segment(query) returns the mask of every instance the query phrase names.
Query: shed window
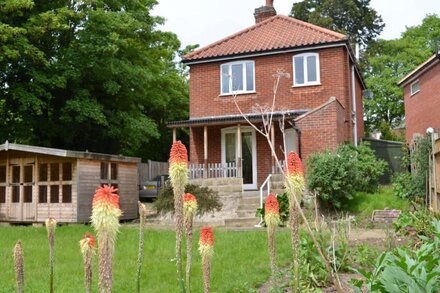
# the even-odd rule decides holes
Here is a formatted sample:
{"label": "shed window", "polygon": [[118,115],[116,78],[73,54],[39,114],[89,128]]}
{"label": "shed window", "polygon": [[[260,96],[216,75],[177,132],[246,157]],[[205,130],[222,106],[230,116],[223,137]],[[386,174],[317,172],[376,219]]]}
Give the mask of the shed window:
{"label": "shed window", "polygon": [[411,95],[415,95],[416,93],[420,92],[420,89],[419,80],[418,80],[414,82],[410,85]]}
{"label": "shed window", "polygon": [[47,186],[43,185],[41,186],[39,186],[39,203],[47,203]]}
{"label": "shed window", "polygon": [[24,167],[24,181],[25,183],[29,183],[33,182],[33,166],[30,166],[28,165]]}
{"label": "shed window", "polygon": [[68,181],[72,180],[72,163],[68,162],[69,163],[63,163],[62,166],[63,174],[62,172],[63,181]]}
{"label": "shed window", "polygon": [[320,74],[319,57],[319,53],[304,53],[306,54],[301,54],[293,56],[294,80],[294,86],[298,86],[319,85],[320,83]]}
{"label": "shed window", "polygon": [[20,183],[20,166],[13,166],[12,171],[12,183]]}
{"label": "shed window", "polygon": [[101,162],[101,179],[103,180],[107,180],[108,178],[108,172],[109,164],[105,162]]}
{"label": "shed window", "polygon": [[229,94],[238,93],[255,92],[255,78],[254,61],[238,61],[236,62],[227,63],[221,65],[221,94]]}
{"label": "shed window", "polygon": [[33,187],[31,186],[24,186],[23,190],[24,192],[24,203],[32,203],[33,199]]}
{"label": "shed window", "polygon": [[59,164],[57,163],[51,163],[50,166],[50,180],[53,181],[58,181],[59,179]]}
{"label": "shed window", "polygon": [[62,188],[62,202],[65,203],[71,203],[72,201],[72,186],[70,185],[63,185]]}
{"label": "shed window", "polygon": [[50,186],[50,203],[59,203],[59,186],[57,185],[54,185]]}
{"label": "shed window", "polygon": [[6,187],[4,186],[0,186],[0,203],[6,203]]}
{"label": "shed window", "polygon": [[47,181],[48,175],[47,177],[48,169],[48,164],[39,164],[39,181]]}
{"label": "shed window", "polygon": [[6,166],[0,166],[0,182],[4,183],[5,181],[6,183]]}
{"label": "shed window", "polygon": [[118,175],[118,171],[117,164],[115,163],[111,163],[111,180],[117,180],[118,178],[117,179]]}
{"label": "shed window", "polygon": [[12,203],[18,203],[20,200],[20,186],[12,186]]}

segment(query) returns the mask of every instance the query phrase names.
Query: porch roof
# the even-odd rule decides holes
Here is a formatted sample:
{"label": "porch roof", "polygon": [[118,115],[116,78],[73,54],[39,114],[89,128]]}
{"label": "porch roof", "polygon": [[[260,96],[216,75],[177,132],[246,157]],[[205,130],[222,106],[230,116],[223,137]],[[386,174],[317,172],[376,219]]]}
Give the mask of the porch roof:
{"label": "porch roof", "polygon": [[33,153],[62,157],[81,158],[100,160],[116,161],[125,162],[136,163],[140,163],[142,159],[135,157],[130,157],[119,155],[112,155],[108,154],[96,153],[85,151],[86,152],[51,148],[35,146],[26,145],[10,143],[7,140],[5,143],[0,145],[0,152],[12,150]]}
{"label": "porch roof", "polygon": [[[217,116],[194,118],[190,118],[189,120],[173,121],[167,123],[168,128],[174,128],[190,126],[203,126],[208,124],[211,125],[222,125],[226,124],[242,122],[246,122],[246,119],[240,114],[236,115],[231,115]],[[279,118],[283,116],[283,115],[287,118],[294,118],[307,112],[311,110],[305,109],[297,109],[299,110],[281,111],[272,112],[274,118]],[[262,116],[270,113],[265,114],[257,113],[247,113],[249,114],[244,114],[249,121],[256,122],[262,121]]]}

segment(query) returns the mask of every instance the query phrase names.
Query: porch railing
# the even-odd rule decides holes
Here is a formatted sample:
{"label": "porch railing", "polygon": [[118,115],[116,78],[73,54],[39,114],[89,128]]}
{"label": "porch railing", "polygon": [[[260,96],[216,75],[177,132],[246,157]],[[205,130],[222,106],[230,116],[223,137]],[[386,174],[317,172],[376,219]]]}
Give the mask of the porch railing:
{"label": "porch railing", "polygon": [[224,163],[226,164],[218,163],[208,163],[206,169],[204,164],[190,164],[189,167],[190,179],[211,178],[232,178],[237,177],[238,171],[236,162]]}

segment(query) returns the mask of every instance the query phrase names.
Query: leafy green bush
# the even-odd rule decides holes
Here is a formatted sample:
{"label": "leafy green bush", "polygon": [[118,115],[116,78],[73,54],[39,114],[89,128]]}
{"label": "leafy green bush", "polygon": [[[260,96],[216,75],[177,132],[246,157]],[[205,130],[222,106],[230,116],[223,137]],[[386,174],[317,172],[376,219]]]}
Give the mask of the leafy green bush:
{"label": "leafy green bush", "polygon": [[[280,213],[280,226],[285,226],[285,223],[288,221],[289,217],[289,201],[287,192],[282,194],[277,194],[276,197],[278,201],[279,205]],[[265,225],[264,218],[265,214],[265,210],[264,205],[265,207],[265,201],[263,202],[263,206],[262,208],[258,208],[256,212],[256,217],[259,217],[263,219],[262,225],[266,226]]]}
{"label": "leafy green bush", "polygon": [[[197,213],[198,217],[208,213],[222,210],[222,204],[219,199],[218,192],[214,191],[207,187],[202,187],[198,185],[188,184],[185,188],[185,193],[190,193],[196,196],[198,205]],[[170,212],[174,213],[174,194],[171,185],[168,181],[160,191],[157,199],[154,203],[155,208],[157,209],[158,213],[166,213]]]}
{"label": "leafy green bush", "polygon": [[422,208],[412,212],[404,212],[400,214],[396,221],[393,223],[396,233],[399,233],[403,235],[419,236],[421,235],[425,236],[432,237],[435,231],[433,226],[432,222],[436,217],[426,209]]}
{"label": "leafy green bush", "polygon": [[308,188],[317,192],[320,199],[326,205],[337,208],[343,207],[343,204],[352,199],[356,191],[375,192],[378,187],[379,178],[384,172],[387,165],[385,161],[376,159],[373,150],[365,142],[356,147],[348,144],[342,145],[334,152],[326,151],[313,154],[308,158],[308,167],[307,178]]}
{"label": "leafy green bush", "polygon": [[434,237],[430,238],[421,236],[420,239],[424,242],[417,250],[403,249],[399,248],[391,252],[382,253],[377,259],[373,270],[369,271],[360,269],[355,271],[361,275],[364,280],[352,280],[357,292],[363,292],[363,285],[367,288],[368,292],[388,292],[392,293],[409,292],[421,292],[434,293],[440,291],[440,220],[435,220],[431,222]]}

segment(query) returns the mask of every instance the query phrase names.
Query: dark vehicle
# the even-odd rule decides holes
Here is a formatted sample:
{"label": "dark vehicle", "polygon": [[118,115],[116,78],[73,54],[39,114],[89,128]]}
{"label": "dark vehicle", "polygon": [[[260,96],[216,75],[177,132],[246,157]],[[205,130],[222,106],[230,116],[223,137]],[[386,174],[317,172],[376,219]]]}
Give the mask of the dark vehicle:
{"label": "dark vehicle", "polygon": [[153,199],[157,198],[159,191],[164,185],[168,179],[170,175],[159,175],[157,176],[151,180],[145,181],[139,186],[139,198],[142,199]]}

